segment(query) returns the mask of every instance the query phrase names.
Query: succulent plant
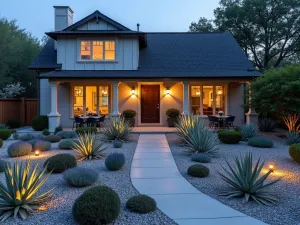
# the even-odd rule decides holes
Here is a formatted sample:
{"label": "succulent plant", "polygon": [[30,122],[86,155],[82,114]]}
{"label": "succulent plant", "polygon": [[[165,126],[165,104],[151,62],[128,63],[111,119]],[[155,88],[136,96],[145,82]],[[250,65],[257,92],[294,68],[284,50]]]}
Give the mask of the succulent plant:
{"label": "succulent plant", "polygon": [[290,131],[286,137],[285,143],[290,146],[290,145],[295,144],[296,144],[300,143],[300,137],[299,133],[298,133],[295,131],[291,131],[291,133]]}
{"label": "succulent plant", "polygon": [[18,157],[30,154],[32,150],[32,145],[27,142],[19,141],[12,144],[8,147],[7,152],[10,157]]}
{"label": "succulent plant", "polygon": [[48,171],[52,171],[54,173],[61,173],[68,169],[73,168],[77,166],[77,162],[75,157],[73,155],[67,154],[57,154],[47,159],[44,164],[44,168],[47,168]]}
{"label": "succulent plant", "polygon": [[248,145],[250,146],[262,148],[272,148],[273,146],[273,141],[270,139],[269,139],[262,137],[253,137],[248,140]]}
{"label": "succulent plant", "polygon": [[191,156],[192,161],[198,162],[201,163],[210,163],[211,161],[211,156],[208,155],[204,153],[196,153]]}
{"label": "succulent plant", "polygon": [[47,141],[39,140],[35,142],[34,145],[33,149],[34,151],[37,150],[42,151],[46,151],[50,150],[51,147],[51,143]]}
{"label": "succulent plant", "polygon": [[247,141],[251,138],[254,137],[258,136],[259,130],[257,126],[253,124],[246,124],[244,125],[243,125],[239,127],[238,126],[238,131],[240,132],[242,136],[242,140]]}
{"label": "succulent plant", "polygon": [[69,139],[76,138],[77,136],[76,132],[74,131],[60,131],[56,133],[56,135],[61,137],[63,139]]}
{"label": "succulent plant", "polygon": [[103,130],[101,130],[108,140],[121,140],[125,141],[128,140],[130,134],[132,133],[133,129],[134,128],[130,127],[130,123],[122,118],[116,117],[117,118],[112,118],[106,125],[106,126],[101,129]]}
{"label": "succulent plant", "polygon": [[63,175],[64,179],[66,180],[69,185],[76,187],[82,187],[89,186],[93,184],[97,181],[98,177],[98,173],[95,171],[90,169],[80,168],[73,168],[66,170]]}
{"label": "succulent plant", "polygon": [[73,149],[74,145],[74,143],[80,144],[78,143],[80,142],[76,139],[62,139],[58,144],[59,149],[70,150],[68,149]]}
{"label": "succulent plant", "polygon": [[272,132],[277,126],[276,122],[274,121],[270,118],[262,117],[264,118],[259,119],[259,130],[263,132]]}
{"label": "succulent plant", "polygon": [[107,168],[108,169],[112,171],[115,171],[121,169],[125,163],[125,158],[124,154],[120,153],[113,153],[109,155],[108,155],[105,161],[105,164]]}
{"label": "succulent plant", "polygon": [[35,139],[33,135],[29,133],[24,133],[26,134],[20,134],[18,138],[18,140],[24,141],[28,141],[34,139]]}
{"label": "succulent plant", "polygon": [[116,148],[121,148],[123,146],[123,142],[119,140],[114,140],[113,143],[113,147]]}

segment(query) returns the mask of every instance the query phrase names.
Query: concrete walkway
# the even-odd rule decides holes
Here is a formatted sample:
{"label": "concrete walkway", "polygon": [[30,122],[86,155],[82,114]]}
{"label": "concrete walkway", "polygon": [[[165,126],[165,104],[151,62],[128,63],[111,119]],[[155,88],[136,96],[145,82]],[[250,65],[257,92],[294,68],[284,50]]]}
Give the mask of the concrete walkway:
{"label": "concrete walkway", "polygon": [[140,135],[131,168],[131,180],[134,187],[142,194],[147,194],[156,200],[159,209],[179,225],[197,225],[201,224],[206,225],[263,225],[264,223],[235,210],[202,193],[194,187],[184,178],[178,170],[171,152],[168,143],[164,134],[144,134]]}

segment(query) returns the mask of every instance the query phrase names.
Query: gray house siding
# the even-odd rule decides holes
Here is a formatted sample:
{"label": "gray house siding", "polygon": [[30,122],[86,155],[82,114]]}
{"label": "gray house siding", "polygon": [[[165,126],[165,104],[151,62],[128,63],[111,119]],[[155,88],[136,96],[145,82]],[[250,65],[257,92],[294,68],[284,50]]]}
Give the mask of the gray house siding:
{"label": "gray house siding", "polygon": [[[101,40],[116,40],[116,61],[111,62],[105,61],[79,61],[80,47],[80,40],[89,40],[91,39],[59,39],[57,42],[57,63],[62,65],[62,70],[137,70],[138,66],[139,48],[138,40],[134,39],[119,39],[110,37],[108,38],[103,37]],[[94,40],[92,37],[91,40]]]}
{"label": "gray house siding", "polygon": [[99,19],[98,22],[98,24],[96,20],[89,21],[83,25],[79,26],[76,30],[119,30],[116,27],[110,24],[103,20]]}
{"label": "gray house siding", "polygon": [[229,84],[228,93],[228,108],[229,114],[236,116],[234,123],[235,126],[241,125],[245,123],[245,116],[244,109],[242,106],[244,103],[244,84],[236,83],[231,83]]}
{"label": "gray house siding", "polygon": [[46,115],[50,113],[50,88],[48,79],[41,79],[39,80],[40,84],[39,83],[40,87],[39,102],[39,109],[40,115]]}

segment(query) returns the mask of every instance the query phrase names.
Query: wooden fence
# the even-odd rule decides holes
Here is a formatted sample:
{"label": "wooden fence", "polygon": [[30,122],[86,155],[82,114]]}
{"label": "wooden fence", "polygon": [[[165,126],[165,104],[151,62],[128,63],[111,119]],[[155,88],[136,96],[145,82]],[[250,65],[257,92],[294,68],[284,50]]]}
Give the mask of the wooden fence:
{"label": "wooden fence", "polygon": [[13,119],[18,120],[21,122],[21,126],[31,125],[32,120],[37,114],[37,99],[27,99],[23,98],[17,99],[10,98],[4,99],[0,98],[0,124],[6,124],[9,119]]}

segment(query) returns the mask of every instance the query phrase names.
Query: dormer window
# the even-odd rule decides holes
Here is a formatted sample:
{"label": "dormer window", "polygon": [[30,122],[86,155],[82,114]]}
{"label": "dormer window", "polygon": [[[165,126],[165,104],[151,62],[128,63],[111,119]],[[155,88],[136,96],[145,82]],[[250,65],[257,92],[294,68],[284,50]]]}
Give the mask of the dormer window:
{"label": "dormer window", "polygon": [[115,41],[107,40],[108,41],[93,40],[85,41],[87,40],[81,41],[80,42],[80,59],[82,60],[109,61],[114,61],[115,59]]}

